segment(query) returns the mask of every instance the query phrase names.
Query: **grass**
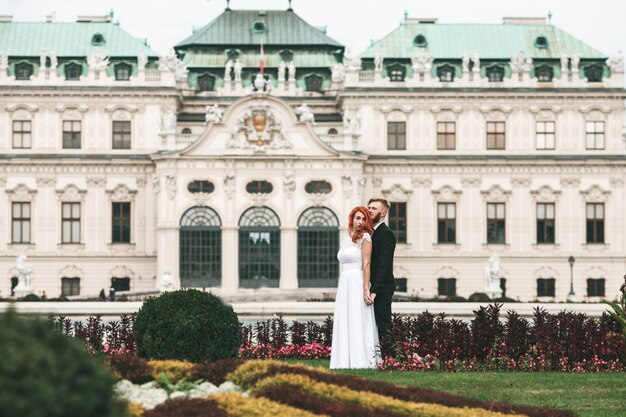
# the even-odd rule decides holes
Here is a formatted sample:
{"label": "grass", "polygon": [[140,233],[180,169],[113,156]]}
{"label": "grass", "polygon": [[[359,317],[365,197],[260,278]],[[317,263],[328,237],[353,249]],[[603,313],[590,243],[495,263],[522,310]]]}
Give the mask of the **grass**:
{"label": "grass", "polygon": [[[424,387],[484,401],[498,401],[524,405],[571,410],[581,417],[626,417],[626,373],[594,373],[582,374],[551,372],[538,372],[534,373],[516,372],[384,372],[376,370],[339,370],[333,372],[400,385]],[[300,361],[301,363],[312,366],[328,367],[329,361]]]}

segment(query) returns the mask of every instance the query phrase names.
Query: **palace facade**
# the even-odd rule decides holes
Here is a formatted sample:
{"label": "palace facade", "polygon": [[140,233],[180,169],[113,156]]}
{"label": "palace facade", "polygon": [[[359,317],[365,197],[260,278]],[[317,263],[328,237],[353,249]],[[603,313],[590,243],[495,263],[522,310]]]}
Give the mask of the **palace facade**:
{"label": "palace facade", "polygon": [[502,24],[440,24],[434,19],[408,19],[358,56],[290,10],[234,10],[228,9],[162,56],[112,22],[110,16],[82,16],[75,22],[24,23],[0,16],[0,296],[9,297],[17,283],[16,257],[27,254],[33,292],[51,297],[96,295],[103,289],[138,292],[170,287],[199,287],[222,295],[307,298],[334,291],[339,273],[336,255],[352,207],[365,204],[370,196],[384,195],[392,205],[387,221],[397,237],[395,272],[399,292],[427,297],[467,296],[485,290],[485,264],[493,254],[500,256],[500,285],[507,297],[523,300],[597,300],[616,296],[626,269],[626,170],[624,65],[621,57],[610,58],[542,19],[505,18]]}

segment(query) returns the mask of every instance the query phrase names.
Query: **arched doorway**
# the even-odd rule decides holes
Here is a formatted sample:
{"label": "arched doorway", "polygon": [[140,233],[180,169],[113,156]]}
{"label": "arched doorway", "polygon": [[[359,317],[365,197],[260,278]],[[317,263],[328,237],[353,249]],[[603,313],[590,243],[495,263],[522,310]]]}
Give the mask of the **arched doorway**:
{"label": "arched doorway", "polygon": [[215,211],[207,207],[195,206],[186,211],[181,218],[179,238],[180,244],[179,271],[181,283],[181,287],[215,287],[221,284],[221,220]]}
{"label": "arched doorway", "polygon": [[297,236],[298,283],[299,287],[336,287],[339,273],[339,266],[337,258],[337,254],[339,247],[339,222],[336,216],[330,209],[323,207],[311,207],[303,212],[299,218]]}
{"label": "arched doorway", "polygon": [[243,213],[239,221],[239,284],[241,288],[278,287],[280,279],[280,220],[274,211],[267,207],[253,207]]}

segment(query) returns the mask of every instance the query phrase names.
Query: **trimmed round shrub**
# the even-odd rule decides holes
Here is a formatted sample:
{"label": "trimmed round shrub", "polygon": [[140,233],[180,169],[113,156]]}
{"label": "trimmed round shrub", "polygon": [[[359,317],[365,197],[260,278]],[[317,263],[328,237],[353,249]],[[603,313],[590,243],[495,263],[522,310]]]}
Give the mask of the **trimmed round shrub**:
{"label": "trimmed round shrub", "polygon": [[198,362],[237,357],[242,341],[240,325],[238,318],[231,306],[225,304],[216,295],[192,289],[164,293],[158,297],[146,300],[137,314],[134,327],[138,356],[153,359],[174,359]]}
{"label": "trimmed round shrub", "polygon": [[0,364],[0,413],[4,417],[57,417],[80,416],[98,417],[119,416],[121,411],[113,396],[114,379],[98,358],[91,357],[86,351],[84,344],[54,331],[46,321],[40,319],[20,317],[15,311],[9,309],[8,313],[0,314],[0,351],[3,355]]}
{"label": "trimmed round shrub", "polygon": [[38,295],[34,294],[29,294],[25,296],[20,300],[23,301],[29,302],[32,301],[41,301],[41,299]]}
{"label": "trimmed round shrub", "polygon": [[473,302],[490,302],[491,300],[489,296],[488,295],[484,293],[476,292],[477,293],[473,293],[469,296],[468,301]]}

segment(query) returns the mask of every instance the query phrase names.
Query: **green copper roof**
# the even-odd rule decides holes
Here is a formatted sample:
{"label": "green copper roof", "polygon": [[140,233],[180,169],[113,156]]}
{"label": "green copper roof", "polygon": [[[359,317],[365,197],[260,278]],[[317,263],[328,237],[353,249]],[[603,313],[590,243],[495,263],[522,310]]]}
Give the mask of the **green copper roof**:
{"label": "green copper roof", "polygon": [[[224,68],[228,59],[223,51],[219,52],[210,53],[206,51],[188,51],[182,59],[188,68]],[[331,54],[317,53],[309,51],[299,51],[293,55],[293,62],[297,68],[330,68],[337,62],[336,58]],[[260,61],[260,52],[256,50],[253,52],[243,50],[239,58],[245,68],[251,67],[258,68]],[[278,67],[282,58],[279,54],[265,50],[264,57],[264,61],[265,67]]]}
{"label": "green copper roof", "polygon": [[[222,14],[187,38],[176,45],[177,48],[194,45],[258,45],[262,39],[265,45],[291,45],[308,46],[315,45],[342,48],[341,44],[326,35],[321,31],[306,22],[291,10],[269,10],[265,11],[253,10],[226,10]],[[255,23],[261,22],[263,28],[254,29]]]}
{"label": "green copper roof", "polygon": [[[40,55],[40,50],[55,51],[58,57],[81,57],[86,56],[91,52],[98,51],[107,56],[116,57],[136,57],[140,50],[150,57],[159,55],[147,46],[142,39],[135,38],[123,30],[116,24],[108,22],[49,22],[0,22],[0,53],[6,54],[10,56],[33,57]],[[104,39],[104,44],[99,46],[92,45],[93,35],[100,33]]]}
{"label": "green copper roof", "polygon": [[[565,32],[551,25],[497,24],[431,24],[415,22],[407,20],[381,40],[375,42],[360,56],[364,58],[373,58],[378,50],[387,58],[412,58],[420,49],[415,44],[415,38],[419,35],[425,37],[427,50],[434,59],[460,59],[464,53],[476,52],[481,59],[508,59],[520,52],[524,52],[534,59],[558,59],[564,54],[571,55],[575,53],[581,58],[599,58],[606,59],[605,55]],[[547,47],[538,49],[536,42],[538,37],[546,37]]]}

